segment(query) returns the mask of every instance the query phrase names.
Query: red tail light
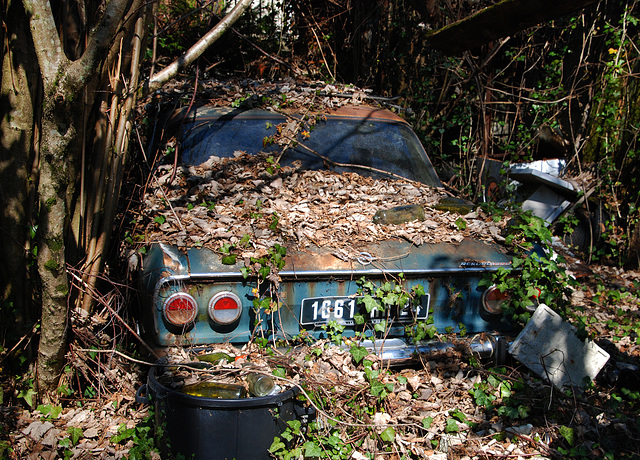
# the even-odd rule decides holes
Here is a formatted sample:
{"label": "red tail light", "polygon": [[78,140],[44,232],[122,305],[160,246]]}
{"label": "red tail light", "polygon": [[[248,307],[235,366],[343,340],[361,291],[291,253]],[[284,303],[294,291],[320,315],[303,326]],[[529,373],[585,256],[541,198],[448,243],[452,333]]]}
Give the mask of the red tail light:
{"label": "red tail light", "polygon": [[483,293],[482,298],[482,305],[484,309],[487,313],[494,314],[498,314],[502,313],[502,308],[505,303],[509,301],[510,297],[507,293],[503,293],[495,286],[491,286]]}
{"label": "red tail light", "polygon": [[208,310],[210,318],[215,322],[222,325],[226,325],[231,324],[239,318],[242,312],[242,307],[240,299],[236,294],[229,292],[220,292],[212,298],[209,304]]}
{"label": "red tail light", "polygon": [[172,294],[164,303],[163,310],[165,319],[171,324],[177,326],[183,326],[192,322],[196,319],[198,309],[196,300],[191,295],[181,292]]}

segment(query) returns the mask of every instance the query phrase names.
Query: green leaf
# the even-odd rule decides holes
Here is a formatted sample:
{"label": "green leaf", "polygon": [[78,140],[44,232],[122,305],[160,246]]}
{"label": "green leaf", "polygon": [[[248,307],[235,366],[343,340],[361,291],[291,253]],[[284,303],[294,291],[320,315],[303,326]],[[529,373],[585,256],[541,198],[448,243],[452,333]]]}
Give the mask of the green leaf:
{"label": "green leaf", "polygon": [[380,435],[381,439],[386,442],[393,442],[395,439],[395,430],[391,427],[387,427]]}
{"label": "green leaf", "polygon": [[423,286],[421,285],[417,285],[412,288],[412,293],[415,297],[419,298],[425,295],[425,291]]}
{"label": "green leaf", "polygon": [[369,354],[366,348],[354,345],[350,348],[350,352],[354,359],[358,364]]}
{"label": "green leaf", "polygon": [[276,436],[268,450],[269,450],[270,453],[275,454],[286,449],[286,445],[282,442],[280,438]]}
{"label": "green leaf", "polygon": [[237,259],[237,255],[235,254],[232,254],[224,256],[221,259],[221,263],[224,265],[233,265],[235,264]]}
{"label": "green leaf", "polygon": [[362,300],[368,313],[370,313],[376,309],[378,309],[378,307],[379,303],[371,296],[367,294]]}
{"label": "green leaf", "polygon": [[26,390],[21,390],[18,395],[19,398],[23,398],[27,404],[31,407],[33,407],[34,403],[34,398],[36,395],[36,391],[32,388],[30,388],[25,391]]}
{"label": "green leaf", "polygon": [[385,332],[387,327],[387,323],[385,319],[374,325],[374,329],[375,331],[384,333]]}
{"label": "green leaf", "polygon": [[377,380],[374,380],[370,382],[370,391],[372,395],[380,398],[381,399],[385,398],[387,395],[387,389],[386,385],[381,382]]}
{"label": "green leaf", "polygon": [[466,422],[467,419],[465,414],[459,410],[451,410],[453,411],[449,411],[449,414],[456,419],[461,422]]}
{"label": "green leaf", "polygon": [[494,387],[498,387],[500,384],[500,382],[495,376],[491,375],[487,378],[488,383],[492,386]]}
{"label": "green leaf", "polygon": [[492,401],[496,398],[492,395],[488,395],[483,389],[477,388],[473,392],[474,399],[477,405],[490,409],[492,406]]}
{"label": "green leaf", "polygon": [[79,428],[73,427],[69,427],[68,426],[67,431],[70,435],[71,441],[73,446],[74,444],[74,447],[83,436],[83,430]]}
{"label": "green leaf", "polygon": [[428,429],[431,427],[433,420],[433,418],[431,417],[426,417],[422,419],[422,422],[423,428]]}
{"label": "green leaf", "polygon": [[71,447],[71,442],[70,438],[63,438],[65,439],[61,439],[58,443],[59,446],[67,448]]}
{"label": "green leaf", "polygon": [[111,442],[118,444],[133,437],[135,433],[135,428],[127,429],[125,423],[123,423],[118,426],[117,434],[110,438]]}
{"label": "green leaf", "polygon": [[321,447],[317,445],[314,441],[307,441],[304,445],[304,456],[307,458],[312,457],[316,457],[320,458],[324,457],[324,453]]}
{"label": "green leaf", "polygon": [[291,420],[293,421],[288,421],[287,423],[292,432],[297,435],[301,433],[302,424],[300,420]]}
{"label": "green leaf", "polygon": [[356,324],[361,325],[365,323],[366,321],[366,320],[365,316],[361,313],[355,313],[354,316],[354,320]]}
{"label": "green leaf", "polygon": [[575,441],[574,434],[574,429],[569,427],[564,426],[560,426],[559,431],[560,435],[565,439],[570,446],[574,446]]}
{"label": "green leaf", "polygon": [[500,397],[504,399],[510,397],[512,394],[511,390],[509,386],[506,382],[503,382],[500,386]]}
{"label": "green leaf", "polygon": [[161,215],[154,217],[154,222],[160,225],[164,224],[166,221],[166,217],[162,215]]}
{"label": "green leaf", "polygon": [[467,224],[466,220],[461,217],[459,217],[455,222],[455,224],[458,228],[460,230],[464,230],[467,228]]}
{"label": "green leaf", "polygon": [[451,418],[448,418],[446,422],[445,432],[450,433],[459,432],[460,430],[457,423],[455,419]]}
{"label": "green leaf", "polygon": [[272,372],[273,375],[277,377],[285,378],[286,376],[286,372],[284,368],[282,367],[276,367]]}

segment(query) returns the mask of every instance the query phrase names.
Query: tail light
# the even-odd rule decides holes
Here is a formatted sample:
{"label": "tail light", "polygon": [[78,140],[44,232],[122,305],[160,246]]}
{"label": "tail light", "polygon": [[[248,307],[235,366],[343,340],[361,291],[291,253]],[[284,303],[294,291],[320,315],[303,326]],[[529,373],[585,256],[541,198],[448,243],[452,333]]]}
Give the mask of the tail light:
{"label": "tail light", "polygon": [[242,307],[240,299],[236,294],[229,292],[221,292],[217,294],[210,300],[208,310],[210,318],[216,323],[223,325],[231,324],[239,318],[242,312]]}
{"label": "tail light", "polygon": [[510,297],[507,293],[502,292],[495,286],[491,286],[483,293],[482,298],[482,305],[485,311],[490,314],[498,314],[502,313],[502,308],[505,303],[509,301]]}
{"label": "tail light", "polygon": [[171,324],[177,326],[184,326],[196,320],[198,308],[196,300],[191,295],[181,292],[172,294],[164,303],[163,310],[165,319]]}

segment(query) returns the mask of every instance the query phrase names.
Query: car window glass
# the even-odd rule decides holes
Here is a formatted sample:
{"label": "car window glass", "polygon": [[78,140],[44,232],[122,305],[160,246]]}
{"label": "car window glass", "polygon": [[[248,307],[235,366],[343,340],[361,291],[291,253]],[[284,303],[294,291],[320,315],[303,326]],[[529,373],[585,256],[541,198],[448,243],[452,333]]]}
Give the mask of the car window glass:
{"label": "car window glass", "polygon": [[[441,186],[440,182],[414,132],[405,124],[375,120],[351,118],[329,118],[317,123],[312,130],[298,136],[298,145],[287,150],[280,161],[285,166],[299,160],[303,169],[317,170],[327,168],[338,171],[351,171],[374,177],[382,177],[386,175],[348,165],[359,165],[388,172],[433,186]],[[188,125],[182,143],[182,163],[195,165],[202,164],[212,157],[229,158],[237,151],[252,153],[263,151],[278,152],[282,147],[265,142],[265,138],[275,135],[278,124],[285,121],[284,117],[273,114],[270,118],[246,113],[241,116],[224,116],[213,119],[201,119]],[[332,161],[327,163],[320,155]]]}

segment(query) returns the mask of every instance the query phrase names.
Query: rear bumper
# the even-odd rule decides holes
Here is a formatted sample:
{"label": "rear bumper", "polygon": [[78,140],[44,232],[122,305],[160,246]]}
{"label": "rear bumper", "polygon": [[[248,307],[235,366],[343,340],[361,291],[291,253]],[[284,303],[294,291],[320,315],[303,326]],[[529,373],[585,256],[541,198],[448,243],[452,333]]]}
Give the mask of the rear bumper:
{"label": "rear bumper", "polygon": [[501,335],[484,333],[466,337],[461,337],[451,341],[424,341],[412,344],[402,339],[371,340],[363,341],[359,345],[365,348],[371,353],[377,355],[386,364],[393,366],[407,365],[420,360],[421,357],[437,355],[457,350],[475,355],[481,359],[491,362],[496,365],[505,364],[509,342],[508,338]]}

